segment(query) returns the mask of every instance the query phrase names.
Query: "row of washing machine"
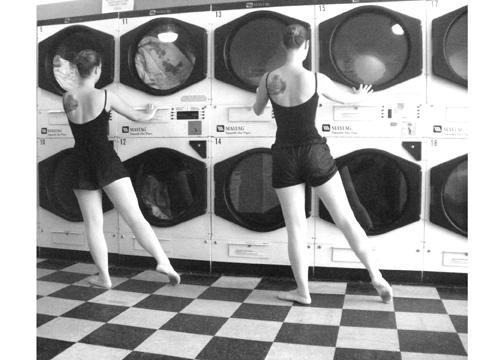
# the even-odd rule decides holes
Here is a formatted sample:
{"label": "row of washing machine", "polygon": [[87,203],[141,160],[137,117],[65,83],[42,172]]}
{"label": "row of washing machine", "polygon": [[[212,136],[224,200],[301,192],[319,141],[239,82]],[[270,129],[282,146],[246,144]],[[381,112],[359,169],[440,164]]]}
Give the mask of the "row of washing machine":
{"label": "row of washing machine", "polygon": [[[325,137],[338,163],[354,213],[369,235],[384,269],[467,272],[467,68],[467,12],[466,1],[394,1],[365,4],[342,1],[303,4],[295,1],[242,2],[159,9],[39,22],[39,79],[37,124],[39,192],[38,246],[79,250],[87,250],[81,215],[68,182],[68,156],[74,143],[61,106],[61,95],[75,78],[69,59],[82,48],[94,48],[103,55],[102,75],[98,87],[110,88],[139,110],[150,102],[161,107],[154,119],[147,123],[133,123],[113,112],[109,135],[130,173],[142,211],[155,230],[170,258],[237,263],[288,264],[286,233],[279,204],[271,185],[271,148],[276,128],[270,107],[258,118],[250,109],[259,77],[282,63],[278,34],[285,24],[302,21],[311,31],[313,48],[305,66],[327,74],[345,89],[360,82],[372,83],[376,91],[371,102],[359,107],[339,106],[321,99],[317,116],[317,128]],[[306,191],[308,221],[307,250],[313,265],[320,267],[360,267],[341,234],[332,224],[313,193]],[[104,196],[105,232],[110,252],[146,256],[126,225]]]}

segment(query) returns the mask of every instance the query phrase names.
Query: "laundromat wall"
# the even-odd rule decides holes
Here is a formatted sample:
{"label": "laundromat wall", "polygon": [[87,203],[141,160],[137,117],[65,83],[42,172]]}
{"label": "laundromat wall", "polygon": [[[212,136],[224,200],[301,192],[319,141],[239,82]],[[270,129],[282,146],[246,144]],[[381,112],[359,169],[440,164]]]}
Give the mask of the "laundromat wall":
{"label": "laundromat wall", "polygon": [[[37,245],[40,256],[61,256],[90,260],[81,213],[69,184],[73,139],[60,101],[66,81],[76,80],[56,73],[71,67],[64,54],[74,53],[80,42],[98,47],[102,53],[102,76],[96,87],[110,89],[139,111],[151,102],[160,108],[154,120],[137,124],[113,112],[108,137],[129,172],[143,214],[156,233],[164,250],[178,268],[223,273],[278,275],[291,276],[288,255],[287,234],[280,206],[271,184],[271,146],[275,140],[276,126],[270,104],[259,117],[251,111],[259,78],[283,62],[276,37],[287,23],[301,23],[310,31],[311,47],[303,66],[331,77],[343,92],[361,82],[372,83],[375,91],[370,100],[358,106],[336,104],[320,96],[316,125],[336,161],[351,208],[367,235],[379,265],[391,280],[414,282],[466,283],[468,270],[467,169],[468,159],[467,0],[399,0],[387,1],[317,0],[221,1],[189,0],[135,0],[133,11],[102,14],[102,0],[82,0],[37,6],[38,42],[37,149],[39,188],[37,227]],[[316,193],[308,187],[305,192],[307,225],[306,250],[311,276],[316,278],[367,280],[366,272]],[[104,194],[104,230],[111,261],[123,264],[148,263],[152,260]],[[165,26],[177,33],[178,45],[167,44],[163,52],[144,39],[159,40]],[[163,58],[175,57],[182,70],[148,73],[148,61],[155,68]],[[144,51],[146,63],[139,67],[138,52]]]}

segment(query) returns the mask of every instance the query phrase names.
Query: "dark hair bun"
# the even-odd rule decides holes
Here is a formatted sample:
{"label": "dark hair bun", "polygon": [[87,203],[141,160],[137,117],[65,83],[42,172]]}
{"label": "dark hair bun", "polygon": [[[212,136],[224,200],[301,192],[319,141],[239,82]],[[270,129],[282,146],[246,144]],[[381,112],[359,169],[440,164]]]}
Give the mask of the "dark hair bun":
{"label": "dark hair bun", "polygon": [[298,49],[308,38],[308,33],[305,28],[301,25],[297,24],[288,25],[284,31],[283,36],[283,42],[284,46],[288,49]]}
{"label": "dark hair bun", "polygon": [[87,49],[79,52],[75,57],[73,62],[76,66],[81,77],[84,78],[89,77],[93,69],[101,64],[101,58],[100,54],[93,50]]}

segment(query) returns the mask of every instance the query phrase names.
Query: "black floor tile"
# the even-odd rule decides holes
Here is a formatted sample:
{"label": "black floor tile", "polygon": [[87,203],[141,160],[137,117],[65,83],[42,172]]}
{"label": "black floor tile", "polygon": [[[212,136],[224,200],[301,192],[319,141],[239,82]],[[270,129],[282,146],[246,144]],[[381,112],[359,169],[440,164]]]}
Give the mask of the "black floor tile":
{"label": "black floor tile", "polygon": [[358,349],[342,348],[336,348],[335,353],[334,360],[401,360],[401,356],[400,352],[385,351],[371,350]]}
{"label": "black floor tile", "polygon": [[243,302],[250,294],[253,290],[246,289],[230,288],[214,287],[210,287],[202,293],[197,299],[216,300],[237,302]]}
{"label": "black floor tile", "polygon": [[130,279],[114,287],[115,290],[127,291],[141,293],[146,293],[151,294],[167,284],[163,282],[145,281],[141,280],[134,280]]}
{"label": "black floor tile", "polygon": [[451,320],[455,328],[458,333],[467,333],[468,331],[468,317],[466,316],[454,315],[450,315]]}
{"label": "black floor tile", "polygon": [[311,294],[311,299],[312,301],[310,305],[305,305],[298,303],[293,303],[293,306],[309,306],[313,307],[336,308],[343,308],[344,300],[345,295],[333,294]]}
{"label": "black floor tile", "polygon": [[467,354],[459,337],[456,333],[420,331],[408,330],[398,330],[400,350],[403,352],[430,353],[438,354],[461,355],[467,355]]}
{"label": "black floor tile", "polygon": [[339,326],[315,325],[305,324],[283,323],[276,337],[275,342],[282,342],[286,343],[310,345],[323,346],[336,346],[336,342]]}
{"label": "black floor tile", "polygon": [[183,358],[164,355],[156,354],[141,352],[133,351],[126,357],[122,360],[188,360],[190,359]]}
{"label": "black floor tile", "polygon": [[294,280],[286,279],[281,279],[263,278],[260,282],[256,287],[257,290],[261,290],[284,291],[288,291],[293,290],[297,288],[296,284]]}
{"label": "black floor tile", "polygon": [[219,276],[213,275],[209,275],[189,274],[181,274],[181,284],[199,285],[204,286],[210,286],[216,281],[219,279]]}
{"label": "black floor tile", "polygon": [[208,335],[215,335],[227,320],[227,318],[186,314],[179,313],[160,328],[160,329],[189,333]]}
{"label": "black floor tile", "polygon": [[218,337],[214,337],[199,354],[196,358],[204,360],[264,360],[270,348],[272,343],[266,342]]}
{"label": "black floor tile", "polygon": [[290,306],[265,305],[244,303],[238,308],[232,316],[233,318],[252,319],[256,320],[277,321],[283,322],[287,316],[290,310]]}
{"label": "black floor tile", "polygon": [[53,358],[57,355],[65,350],[74,344],[73,342],[70,342],[45,338],[37,337],[37,360],[48,360]]}
{"label": "black floor tile", "polygon": [[468,298],[468,293],[467,288],[463,287],[437,287],[437,290],[441,298],[441,299],[452,300],[467,300]]}
{"label": "black floor tile", "polygon": [[87,301],[101,294],[108,290],[94,287],[89,287],[70,285],[66,287],[51,294],[51,297],[55,297],[76,300]]}
{"label": "black floor tile", "polygon": [[52,259],[48,259],[37,263],[37,268],[40,268],[54,270],[59,270],[67,267],[72,265],[76,263],[75,261],[66,260]]}
{"label": "black floor tile", "polygon": [[144,308],[154,310],[168,311],[175,312],[179,312],[183,309],[193,301],[193,299],[167,296],[159,295],[151,295],[133,306],[139,308]]}
{"label": "black floor tile", "polygon": [[355,310],[345,309],[342,312],[340,326],[364,327],[373,328],[380,328],[395,329],[397,328],[395,316],[395,312],[379,311]]}
{"label": "black floor tile", "polygon": [[107,322],[129,308],[125,306],[122,306],[103,304],[88,302],[82,304],[71,310],[62,315],[64,317],[76,318],[97,321],[103,322]]}
{"label": "black floor tile", "polygon": [[55,316],[54,316],[43,314],[38,314],[37,312],[37,327],[39,327],[44,324],[55,318],[57,317]]}
{"label": "black floor tile", "polygon": [[133,350],[157,330],[114,324],[105,324],[82,339],[80,342],[90,344]]}
{"label": "black floor tile", "polygon": [[38,279],[40,281],[46,281],[62,283],[68,284],[72,284],[81,280],[90,276],[86,274],[77,273],[73,272],[57,271],[55,272],[47,275],[43,277]]}
{"label": "black floor tile", "polygon": [[146,270],[147,269],[134,267],[133,267],[114,266],[109,268],[109,275],[115,277],[129,278],[134,276]]}
{"label": "black floor tile", "polygon": [[431,313],[446,314],[447,312],[441,300],[433,299],[404,298],[394,298],[394,307],[395,311],[400,312],[408,312]]}
{"label": "black floor tile", "polygon": [[377,292],[370,282],[349,282],[348,284],[347,282],[346,293],[348,295],[370,295],[377,296],[378,294]]}

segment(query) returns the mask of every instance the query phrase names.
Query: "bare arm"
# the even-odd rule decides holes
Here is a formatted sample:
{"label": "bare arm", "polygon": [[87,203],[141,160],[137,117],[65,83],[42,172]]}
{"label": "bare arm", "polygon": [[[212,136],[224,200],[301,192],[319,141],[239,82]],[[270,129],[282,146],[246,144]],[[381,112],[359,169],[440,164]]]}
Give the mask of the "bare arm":
{"label": "bare arm", "polygon": [[263,112],[269,100],[267,95],[266,86],[266,74],[264,74],[259,83],[258,87],[256,91],[256,98],[255,102],[253,106],[253,109],[256,115],[261,115]]}
{"label": "bare arm", "polygon": [[121,98],[110,91],[108,91],[108,102],[111,108],[111,109],[124,116],[130,120],[140,122],[145,122],[151,120],[154,116],[157,110],[157,108],[150,104],[147,105],[145,112],[135,110],[130,106],[124,102]]}
{"label": "bare arm", "polygon": [[330,100],[340,103],[345,104],[357,104],[362,102],[368,99],[373,92],[371,89],[371,85],[360,85],[358,89],[353,89],[354,93],[343,91],[336,86],[332,81],[332,80],[325,75],[321,73],[317,73],[318,80],[319,84],[319,92],[324,96]]}

